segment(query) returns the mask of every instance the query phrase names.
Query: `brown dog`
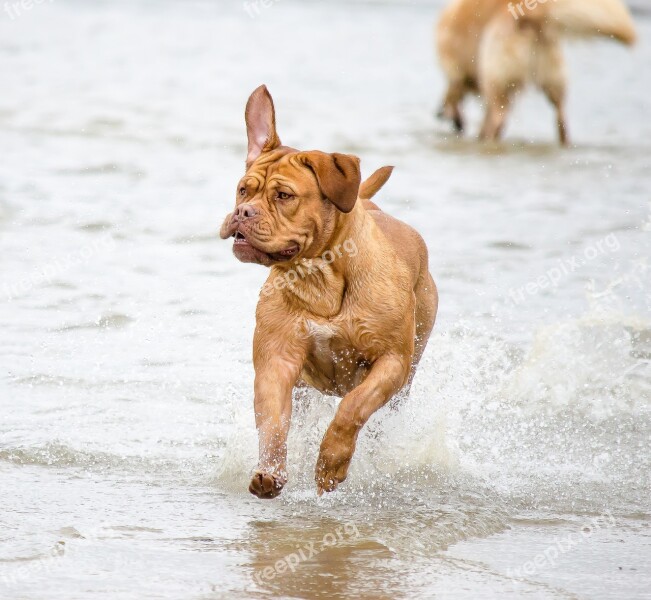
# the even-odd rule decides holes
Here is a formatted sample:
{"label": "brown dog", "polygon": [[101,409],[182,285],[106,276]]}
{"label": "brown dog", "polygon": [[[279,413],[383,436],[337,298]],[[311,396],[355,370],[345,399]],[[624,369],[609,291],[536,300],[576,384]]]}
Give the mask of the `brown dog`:
{"label": "brown dog", "polygon": [[626,44],[633,44],[636,36],[633,21],[625,5],[619,0],[453,0],[441,15],[436,32],[438,56],[448,79],[448,87],[440,114],[452,120],[456,129],[461,132],[465,127],[460,104],[468,93],[480,93],[488,103],[480,139],[495,140],[500,137],[510,105],[516,92],[531,82],[541,89],[555,108],[560,143],[566,145],[568,138],[564,109],[566,86],[561,40],[565,36],[595,37],[600,36],[614,39]]}
{"label": "brown dog", "polygon": [[248,149],[245,174],[237,186],[235,211],[227,216],[219,232],[223,240],[234,236],[233,252],[240,261],[258,263],[272,268],[258,301],[253,348],[255,375],[254,408],[259,437],[259,462],[248,489],[259,498],[277,497],[287,480],[286,455],[294,388],[309,385],[325,394],[344,396],[321,444],[315,475],[318,493],[334,490],[346,477],[359,432],[370,417],[401,389],[408,388],[425,347],[436,317],[438,299],[436,287],[428,270],[428,254],[424,241],[414,229],[382,212],[369,200],[388,178],[392,168],[382,168],[360,186],[359,159],[353,156],[312,151],[302,152],[282,145],[276,132],[273,100],[264,85],[254,91],[246,106]]}

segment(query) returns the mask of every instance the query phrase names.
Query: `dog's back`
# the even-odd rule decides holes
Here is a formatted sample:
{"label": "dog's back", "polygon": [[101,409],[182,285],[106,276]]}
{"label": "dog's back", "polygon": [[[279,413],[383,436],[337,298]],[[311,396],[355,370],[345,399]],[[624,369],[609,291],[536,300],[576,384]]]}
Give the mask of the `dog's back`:
{"label": "dog's back", "polygon": [[454,0],[442,13],[436,27],[435,35],[438,55],[443,69],[450,80],[460,76],[470,79],[476,79],[476,59],[481,38],[485,27],[505,5],[504,0]]}

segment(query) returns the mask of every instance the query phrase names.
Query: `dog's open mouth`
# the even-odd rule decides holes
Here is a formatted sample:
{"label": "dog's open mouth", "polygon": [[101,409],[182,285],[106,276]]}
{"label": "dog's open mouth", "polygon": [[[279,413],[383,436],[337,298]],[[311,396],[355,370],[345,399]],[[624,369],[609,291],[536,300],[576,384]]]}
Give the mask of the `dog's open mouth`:
{"label": "dog's open mouth", "polygon": [[237,229],[232,236],[234,238],[233,251],[237,258],[243,262],[257,262],[265,264],[272,262],[281,262],[289,260],[298,254],[299,250],[299,246],[295,243],[284,249],[275,253],[267,253],[257,248]]}

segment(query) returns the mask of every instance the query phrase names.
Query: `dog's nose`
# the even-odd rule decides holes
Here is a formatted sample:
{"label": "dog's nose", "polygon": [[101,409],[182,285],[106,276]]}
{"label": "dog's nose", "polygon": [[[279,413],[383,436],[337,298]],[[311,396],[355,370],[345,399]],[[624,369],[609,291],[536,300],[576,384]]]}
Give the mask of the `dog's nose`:
{"label": "dog's nose", "polygon": [[259,211],[254,207],[249,204],[245,203],[238,206],[235,211],[234,216],[240,221],[248,219],[258,215]]}

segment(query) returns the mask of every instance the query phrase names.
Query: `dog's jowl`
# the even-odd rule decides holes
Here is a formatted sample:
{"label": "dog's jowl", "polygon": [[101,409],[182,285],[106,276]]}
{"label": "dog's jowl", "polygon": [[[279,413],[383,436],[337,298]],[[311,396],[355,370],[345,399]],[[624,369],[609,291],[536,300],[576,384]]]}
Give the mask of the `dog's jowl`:
{"label": "dog's jowl", "polygon": [[315,476],[318,493],[333,491],[346,478],[359,433],[367,420],[401,390],[408,390],[434,324],[438,301],[436,286],[428,270],[428,254],[424,241],[414,229],[384,213],[370,200],[391,175],[391,168],[386,166],[361,183],[359,159],[351,155],[298,150],[282,145],[276,130],[273,100],[264,85],[253,91],[246,108],[248,151],[245,174],[237,185],[235,207],[222,224],[220,235],[224,239],[233,238],[233,252],[240,261],[270,266],[270,274],[258,301],[253,349],[255,373],[254,408],[259,437],[259,461],[250,483],[250,492],[263,499],[278,496],[287,481],[286,444],[292,409],[293,388],[310,386],[326,394],[343,397],[324,436],[316,462]]}

